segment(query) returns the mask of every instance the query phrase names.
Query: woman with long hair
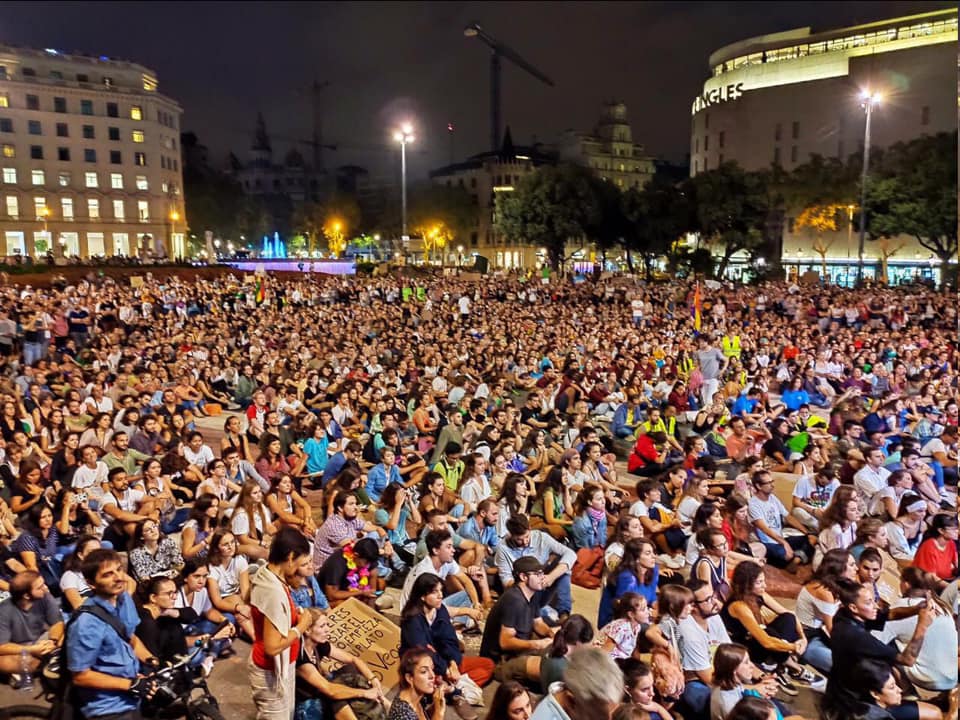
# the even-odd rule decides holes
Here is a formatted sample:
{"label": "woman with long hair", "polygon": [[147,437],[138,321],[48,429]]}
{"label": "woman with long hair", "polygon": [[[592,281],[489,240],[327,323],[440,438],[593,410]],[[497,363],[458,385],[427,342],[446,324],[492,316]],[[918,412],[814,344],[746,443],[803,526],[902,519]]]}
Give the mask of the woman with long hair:
{"label": "woman with long hair", "polygon": [[275,477],[271,485],[271,489],[266,498],[266,504],[275,519],[275,524],[297,528],[311,539],[317,530],[313,519],[311,506],[297,491],[292,479],[289,474],[282,474]]}
{"label": "woman with long hair", "polygon": [[481,502],[492,495],[492,489],[487,474],[487,459],[477,451],[464,456],[464,470],[460,480],[459,495],[470,508],[476,509]]}
{"label": "woman with long hair", "polygon": [[511,517],[517,515],[528,515],[531,503],[531,489],[529,479],[520,473],[511,473],[505,480],[499,498],[498,496],[499,513],[497,525],[497,533],[500,538],[507,534],[506,521]]}
{"label": "woman with long hair", "polygon": [[660,571],[657,560],[656,547],[652,540],[644,537],[631,540],[625,545],[623,557],[617,567],[609,573],[602,593],[597,626],[603,627],[613,619],[613,602],[628,592],[635,592],[645,597],[651,607],[656,607]]}
{"label": "woman with long hair", "polygon": [[839,579],[856,580],[857,565],[851,554],[845,549],[832,549],[825,553],[821,562],[811,578],[801,589],[797,597],[795,610],[797,619],[804,628],[804,634],[808,639],[808,646],[801,659],[821,672],[829,674],[832,669],[832,653],[830,642],[833,618],[840,605],[838,597],[837,583]]}
{"label": "woman with long hair", "polygon": [[272,483],[277,476],[284,474],[293,474],[293,469],[282,452],[282,443],[279,437],[270,433],[264,433],[260,440],[260,455],[255,465],[255,469],[261,477]]}
{"label": "woman with long hair", "polygon": [[[81,573],[82,562],[89,553],[102,547],[100,539],[95,535],[81,535],[75,543],[73,552],[65,557],[63,563],[63,573],[60,579],[60,587],[63,593],[61,604],[63,612],[70,614],[94,593]],[[128,593],[134,594],[136,590],[136,583],[125,571],[123,575]]]}
{"label": "woman with long hair", "polygon": [[212,605],[234,624],[239,626],[250,638],[255,637],[251,611],[248,601],[250,594],[250,582],[247,559],[237,552],[237,543],[234,534],[226,529],[220,529],[212,536],[208,553],[208,562],[209,576],[207,580],[207,587]]}
{"label": "woman with long hair", "polygon": [[554,466],[548,473],[539,490],[538,496],[533,505],[530,512],[531,524],[533,528],[545,531],[554,539],[562,541],[566,539],[573,526],[576,512],[573,506],[570,489],[563,481],[563,469]]}
{"label": "woman with long hair", "polygon": [[63,443],[61,449],[51,458],[50,481],[56,487],[69,487],[74,473],[81,463],[80,444],[80,432],[70,431],[63,436]]}
{"label": "woman with long hair", "polygon": [[[717,647],[713,660],[713,688],[710,699],[710,712],[711,720],[725,720],[744,696],[751,697],[745,693],[745,686],[755,684],[761,673],[751,660],[747,648],[742,645],[734,643],[722,643]],[[769,700],[777,693],[777,684],[770,677],[762,681],[763,697]],[[755,690],[752,695],[758,700],[762,698]]]}
{"label": "woman with long hair", "polygon": [[[748,561],[739,564],[734,572],[731,584],[731,595],[721,612],[721,616],[732,640],[746,646],[754,662],[762,667],[775,668],[778,680],[782,689],[790,695],[798,694],[795,686],[791,681],[791,677],[806,683],[814,683],[818,679],[795,660],[807,649],[807,642],[802,627],[794,615],[766,592],[766,582],[762,567],[756,563]],[[764,612],[772,615],[774,619],[768,623]]]}
{"label": "woman with long hair", "polygon": [[96,415],[88,427],[81,436],[80,441],[80,447],[92,446],[97,447],[98,455],[102,456],[109,450],[111,440],[114,434],[111,414],[104,412]]}
{"label": "woman with long hair", "polygon": [[842,485],[834,493],[820,520],[821,529],[815,550],[813,562],[814,569],[818,566],[824,554],[833,549],[849,549],[856,541],[857,523],[860,517],[859,500],[857,491],[853,486]]}
{"label": "woman with long hair", "polygon": [[588,483],[578,495],[574,508],[574,520],[570,530],[575,549],[582,549],[603,548],[607,541],[607,526],[606,497],[602,487]]}
{"label": "woman with long hair", "polygon": [[873,547],[889,557],[889,539],[884,521],[878,518],[864,517],[858,523],[857,534],[854,544],[849,550],[856,561],[865,548]]}
{"label": "woman with long hair", "polygon": [[324,494],[326,509],[325,517],[329,518],[335,512],[334,506],[337,496],[342,493],[351,493],[355,495],[359,506],[364,509],[371,504],[364,487],[366,476],[358,466],[347,465],[327,484]]}
{"label": "woman with long hair", "polygon": [[[443,583],[440,577],[432,573],[424,573],[415,580],[406,604],[401,612],[401,654],[413,648],[427,648],[431,651],[436,675],[443,678],[451,687],[455,686],[461,675],[467,675],[480,687],[487,685],[493,677],[494,663],[489,658],[465,656],[461,650],[449,613],[443,603]],[[454,694],[449,699],[461,717],[470,716],[469,705],[462,695]]]}
{"label": "woman with long hair", "polygon": [[720,602],[725,602],[730,594],[730,586],[728,581],[727,560],[729,553],[729,546],[726,537],[720,528],[709,526],[700,530],[696,536],[696,542],[699,549],[699,555],[692,565],[690,576],[710,584],[714,593]]}
{"label": "woman with long hair", "polygon": [[270,540],[277,530],[271,519],[271,513],[263,502],[263,492],[256,480],[250,479],[245,482],[234,504],[230,524],[231,529],[239,545],[239,552],[253,560],[261,560],[267,557]]}
{"label": "woman with long hair", "polygon": [[62,571],[62,557],[69,545],[66,538],[69,531],[69,506],[76,501],[71,493],[69,499],[63,503],[63,510],[58,521],[55,525],[53,510],[45,504],[35,504],[29,510],[22,532],[10,547],[11,552],[18,555],[19,560],[25,568],[41,574],[53,595],[59,597],[61,593],[59,582]]}
{"label": "woman with long hair", "polygon": [[503,720],[530,720],[533,710],[529,694],[525,688],[517,681],[508,681],[499,685],[489,706],[488,717],[492,719]]}
{"label": "woman with long hair", "polygon": [[725,501],[723,507],[724,519],[722,529],[726,537],[731,551],[760,564],[766,564],[766,547],[761,543],[751,539],[751,532],[752,528],[749,517],[748,499],[742,494],[734,492]]}
{"label": "woman with long hair", "polygon": [[415,565],[416,539],[409,536],[407,528],[408,522],[412,522],[414,527],[421,527],[422,517],[411,497],[410,491],[401,486],[392,483],[385,488],[381,497],[381,507],[374,513],[374,524],[384,528],[393,549],[402,562],[409,566]]}
{"label": "woman with long hair", "polygon": [[48,416],[44,421],[40,430],[40,445],[43,452],[52,458],[62,449],[63,440],[68,432],[66,426],[63,411],[59,408],[53,408]]}
{"label": "woman with long hair", "polygon": [[685,481],[682,493],[677,504],[677,514],[681,522],[681,527],[688,536],[692,531],[692,523],[697,510],[709,497],[710,493],[709,479],[698,475],[692,475]]}
{"label": "woman with long hair", "polygon": [[181,534],[182,555],[186,561],[194,560],[198,562],[204,562],[207,557],[210,538],[217,528],[220,505],[220,499],[213,494],[201,494],[196,500],[184,525]]}
{"label": "woman with long hair", "polygon": [[618,565],[622,557],[626,543],[633,539],[643,537],[644,533],[642,525],[639,518],[628,513],[622,513],[614,528],[613,536],[606,547],[604,555],[605,571],[610,572]]}
{"label": "woman with long hair", "polygon": [[567,618],[554,636],[549,650],[542,655],[531,655],[526,658],[525,679],[538,685],[543,692],[548,692],[551,685],[562,680],[571,653],[578,648],[592,644],[594,637],[594,631],[590,622],[583,615],[573,614]]}
{"label": "woman with long hair", "polygon": [[162,536],[159,523],[151,518],[137,523],[133,538],[132,548],[129,552],[129,563],[133,577],[140,582],[159,576],[174,578],[178,576],[184,562],[178,544],[171,538]]}
{"label": "woman with long hair", "polygon": [[388,715],[388,720],[443,720],[446,707],[444,688],[443,683],[437,683],[432,654],[428,649],[416,648],[407,651],[401,658],[399,669],[399,691]]}

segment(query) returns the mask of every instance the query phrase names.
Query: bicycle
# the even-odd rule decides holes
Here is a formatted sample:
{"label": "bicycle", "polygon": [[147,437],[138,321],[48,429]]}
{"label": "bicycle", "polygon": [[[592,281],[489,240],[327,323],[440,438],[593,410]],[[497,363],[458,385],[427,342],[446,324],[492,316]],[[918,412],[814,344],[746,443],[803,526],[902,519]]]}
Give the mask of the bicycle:
{"label": "bicycle", "polygon": [[[149,675],[157,684],[156,694],[142,705],[141,713],[146,720],[225,720],[220,710],[218,702],[209,689],[202,669],[192,663],[202,651],[210,647],[210,639],[205,643],[198,641],[194,649],[180,656],[172,665],[161,668]],[[50,705],[16,705],[0,709],[0,720],[50,720],[60,718],[62,706],[59,653],[54,653],[46,659],[40,670],[39,677],[41,689],[34,699],[45,699]]]}

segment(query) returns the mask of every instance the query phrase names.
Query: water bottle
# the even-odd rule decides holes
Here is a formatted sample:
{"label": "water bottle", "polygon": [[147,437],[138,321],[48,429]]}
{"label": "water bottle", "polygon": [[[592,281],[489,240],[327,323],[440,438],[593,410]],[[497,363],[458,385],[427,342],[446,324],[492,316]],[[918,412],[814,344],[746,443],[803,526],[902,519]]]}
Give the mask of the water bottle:
{"label": "water bottle", "polygon": [[17,686],[17,689],[23,691],[31,691],[33,688],[33,681],[31,673],[31,669],[30,654],[26,649],[22,649],[20,656],[21,662],[20,681]]}

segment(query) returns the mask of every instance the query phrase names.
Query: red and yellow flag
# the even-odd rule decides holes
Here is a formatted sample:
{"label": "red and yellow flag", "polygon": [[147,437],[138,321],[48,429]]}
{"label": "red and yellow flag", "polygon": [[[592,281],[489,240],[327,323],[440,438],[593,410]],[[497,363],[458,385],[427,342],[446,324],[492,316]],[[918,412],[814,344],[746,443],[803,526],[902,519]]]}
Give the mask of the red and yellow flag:
{"label": "red and yellow flag", "polygon": [[696,284],[695,289],[693,309],[693,313],[694,327],[697,332],[699,332],[701,328],[701,316],[702,304],[699,280]]}
{"label": "red and yellow flag", "polygon": [[257,282],[255,298],[255,303],[258,305],[263,303],[265,299],[265,285],[264,280],[261,276]]}

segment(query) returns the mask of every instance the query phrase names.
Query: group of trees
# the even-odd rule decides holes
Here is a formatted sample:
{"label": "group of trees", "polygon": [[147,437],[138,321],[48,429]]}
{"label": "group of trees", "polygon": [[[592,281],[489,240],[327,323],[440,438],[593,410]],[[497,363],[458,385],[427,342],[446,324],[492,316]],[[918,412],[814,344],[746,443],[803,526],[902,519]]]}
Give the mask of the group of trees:
{"label": "group of trees", "polygon": [[[643,188],[623,191],[584,168],[571,165],[541,168],[521,180],[513,193],[498,195],[495,222],[499,234],[546,248],[551,266],[561,268],[569,242],[593,245],[603,255],[615,248],[622,249],[632,270],[635,257],[640,259],[649,274],[656,259],[664,257],[671,273],[686,265],[698,271],[712,271],[711,246],[718,249],[717,275],[722,275],[734,253],[745,250],[754,261],[763,258],[774,265],[787,216],[796,218],[794,227],[814,233],[814,249],[825,259],[831,244],[826,235],[848,226],[860,227],[861,155],[851,156],[846,162],[815,156],[789,173],[777,166],[758,171],[745,171],[732,161],[679,182],[657,175]],[[868,241],[878,243],[883,263],[901,247],[891,239],[908,235],[946,264],[957,252],[957,132],[924,137],[875,152],[867,183],[866,212]],[[695,249],[683,243],[686,233],[697,233],[701,244]]]}

